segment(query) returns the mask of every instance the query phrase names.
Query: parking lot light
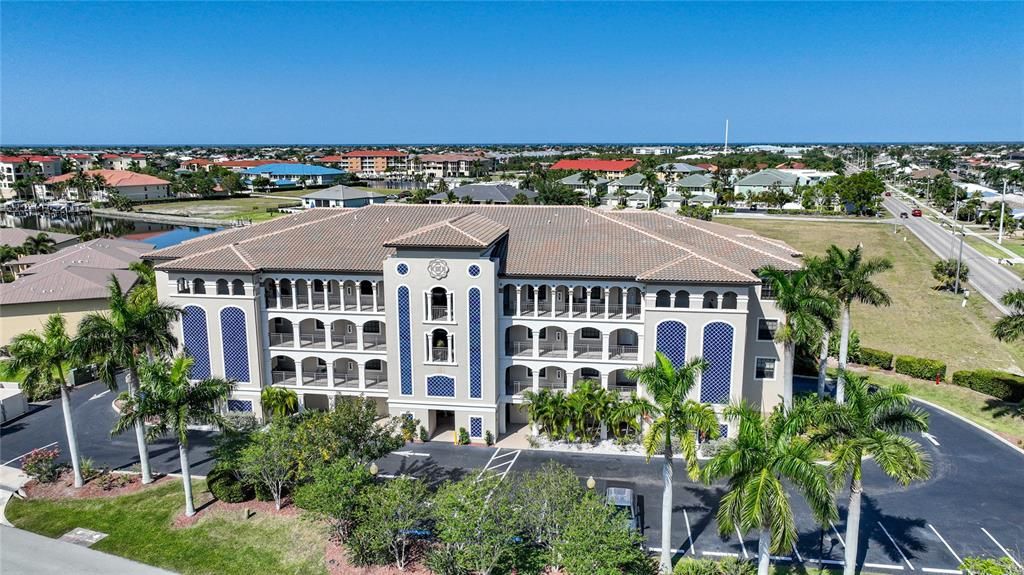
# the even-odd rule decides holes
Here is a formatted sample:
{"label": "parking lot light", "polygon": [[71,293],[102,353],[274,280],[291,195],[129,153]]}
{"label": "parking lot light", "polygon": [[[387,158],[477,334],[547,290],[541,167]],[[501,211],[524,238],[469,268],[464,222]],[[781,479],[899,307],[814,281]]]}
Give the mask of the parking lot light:
{"label": "parking lot light", "polygon": [[594,490],[596,487],[596,481],[593,476],[589,476],[586,482],[586,485],[589,490]]}
{"label": "parking lot light", "polygon": [[368,470],[371,476],[375,477],[379,474],[379,469],[376,463],[372,462],[370,465]]}

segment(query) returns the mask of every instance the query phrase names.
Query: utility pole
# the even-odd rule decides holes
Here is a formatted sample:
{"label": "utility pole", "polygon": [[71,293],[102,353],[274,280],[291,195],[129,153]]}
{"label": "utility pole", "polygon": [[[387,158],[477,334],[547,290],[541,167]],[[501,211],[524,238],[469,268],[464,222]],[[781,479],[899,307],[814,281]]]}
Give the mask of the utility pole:
{"label": "utility pole", "polygon": [[965,232],[961,231],[960,238],[959,255],[958,255],[955,280],[954,293],[959,293],[960,283],[960,276],[962,261],[963,246],[964,240]]}
{"label": "utility pole", "polygon": [[952,258],[953,252],[955,245],[955,239],[957,231],[956,231],[958,219],[957,220],[959,206],[959,202],[958,193],[954,186],[954,194],[955,202],[953,218],[952,226],[952,230],[954,242],[951,242],[950,251],[949,257]]}
{"label": "utility pole", "polygon": [[729,123],[729,119],[726,119],[725,124],[725,130],[724,151],[724,155],[728,155],[728,143]]}
{"label": "utility pole", "polygon": [[1003,241],[1004,224],[1005,204],[1005,198],[1007,187],[1007,181],[1004,179],[1003,194],[1002,192],[1000,211],[999,229],[998,238],[998,244],[1002,245]]}

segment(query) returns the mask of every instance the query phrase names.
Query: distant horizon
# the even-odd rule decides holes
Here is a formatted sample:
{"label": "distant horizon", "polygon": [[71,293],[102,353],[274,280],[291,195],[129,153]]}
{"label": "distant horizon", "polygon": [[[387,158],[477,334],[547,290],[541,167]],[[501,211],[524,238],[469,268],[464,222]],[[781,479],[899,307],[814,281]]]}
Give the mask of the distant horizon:
{"label": "distant horizon", "polygon": [[[596,142],[471,142],[449,143],[434,142],[346,143],[189,143],[155,144],[133,143],[101,143],[9,144],[0,142],[0,148],[181,148],[186,147],[209,148],[307,147],[384,148],[411,147],[485,147],[596,146],[618,147],[629,146],[641,147],[674,146],[684,148],[703,146],[724,147],[724,142]],[[1007,145],[1024,145],[1024,140],[1009,140],[975,141],[971,140],[931,141],[759,141],[729,143],[730,148],[737,148],[760,145],[765,146],[889,146],[898,145],[919,146],[984,145],[988,146]]]}

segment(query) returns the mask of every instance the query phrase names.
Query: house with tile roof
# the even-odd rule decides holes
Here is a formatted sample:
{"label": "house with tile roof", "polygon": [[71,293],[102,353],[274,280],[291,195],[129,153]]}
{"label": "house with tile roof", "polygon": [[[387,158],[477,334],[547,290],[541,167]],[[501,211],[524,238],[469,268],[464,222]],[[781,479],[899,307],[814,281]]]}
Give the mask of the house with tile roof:
{"label": "house with tile roof", "polygon": [[[181,306],[184,315],[175,328],[184,349],[194,358],[193,377],[222,376],[238,381],[227,409],[262,414],[259,391],[269,385],[295,390],[302,409],[330,409],[340,396],[372,397],[380,413],[417,417],[432,438],[446,437],[459,428],[466,428],[474,442],[483,442],[488,431],[499,437],[527,424],[523,392],[544,389],[570,391],[584,379],[621,394],[646,393],[626,376],[627,370],[651,361],[659,350],[677,364],[699,356],[710,362],[692,396],[720,409],[742,398],[766,409],[791,398],[783,349],[772,336],[784,319],[756,271],[767,265],[790,271],[801,267],[797,250],[739,228],[653,211],[611,211],[574,206],[530,206],[377,204],[356,209],[318,208],[247,227],[222,231],[145,254],[155,264],[160,299]],[[723,419],[725,434],[735,432]]]}
{"label": "house with tile roof", "polygon": [[578,192],[582,193],[589,198],[596,194],[602,188],[606,189],[609,179],[595,175],[595,181],[587,183],[581,180],[581,176],[585,173],[581,171],[566,177],[559,180],[559,183],[566,185]]}
{"label": "house with tile roof", "polygon": [[328,186],[333,184],[346,172],[338,169],[317,165],[293,163],[270,163],[251,167],[242,172],[250,181],[258,177],[267,177],[276,187],[303,186]]}
{"label": "house with tile roof", "polygon": [[799,181],[799,175],[775,169],[764,169],[755,173],[746,176],[736,181],[734,188],[735,195],[738,200],[750,198],[766,191],[773,186],[777,186],[788,193],[792,194]]}
{"label": "house with tile roof", "polygon": [[382,203],[386,201],[385,195],[365,190],[361,190],[340,184],[312,192],[302,196],[303,205],[307,208],[330,207],[342,207],[353,208],[360,207],[374,203]]}
{"label": "house with tile roof", "polygon": [[[139,201],[171,197],[170,182],[157,177],[125,170],[101,169],[84,171],[86,175],[102,178],[105,184],[105,188],[91,191],[93,199],[97,201],[106,201],[113,191],[133,201]],[[76,173],[68,173],[48,179],[44,183],[50,190],[55,191],[63,184],[75,177]],[[77,189],[70,187],[62,191],[68,197],[78,197]]]}
{"label": "house with tile roof", "polygon": [[450,153],[452,154],[423,154],[415,156],[411,161],[410,168],[411,174],[420,175],[426,178],[462,178],[477,177],[491,172],[494,167],[494,159],[479,155]]}
{"label": "house with tile roof", "polygon": [[640,162],[632,159],[614,160],[588,159],[561,159],[551,166],[551,170],[591,171],[610,180],[619,179],[626,175],[628,170],[636,166]]}
{"label": "house with tile roof", "polygon": [[[531,203],[538,194],[534,190],[520,189],[512,185],[496,183],[481,183],[459,186],[451,190],[458,202],[476,204],[509,204],[517,194],[523,194]],[[427,198],[428,203],[437,204],[447,202],[448,193],[437,193]]]}

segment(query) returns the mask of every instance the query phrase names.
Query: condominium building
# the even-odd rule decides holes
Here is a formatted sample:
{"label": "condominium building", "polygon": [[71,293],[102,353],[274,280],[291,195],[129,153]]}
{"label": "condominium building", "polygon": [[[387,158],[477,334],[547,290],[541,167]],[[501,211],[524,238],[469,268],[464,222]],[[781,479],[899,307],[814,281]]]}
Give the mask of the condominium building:
{"label": "condominium building", "polygon": [[415,174],[419,174],[426,177],[443,178],[462,178],[475,177],[487,174],[493,169],[493,159],[481,156],[464,154],[424,154],[415,157],[412,162],[411,171]]}
{"label": "condominium building", "polygon": [[104,168],[115,170],[129,170],[133,168],[142,168],[147,166],[147,155],[140,153],[118,154],[107,153],[100,156],[100,160]]}
{"label": "condominium building", "polygon": [[[21,156],[0,156],[0,199],[15,198],[17,191],[14,183],[34,174],[44,178],[50,178],[61,174],[61,158],[57,156],[25,155]],[[31,193],[20,199],[32,199]]]}
{"label": "condominium building", "polygon": [[336,165],[349,172],[361,177],[374,178],[407,173],[409,168],[409,155],[405,152],[394,150],[354,150],[338,155],[321,157],[317,160],[319,163]]}
{"label": "condominium building", "polygon": [[709,362],[692,397],[721,408],[742,398],[767,409],[792,395],[785,383],[783,348],[772,340],[775,330],[784,320],[755,271],[769,265],[790,271],[800,266],[796,250],[733,227],[650,211],[608,211],[575,206],[517,206],[377,204],[356,209],[318,208],[253,226],[219,232],[145,255],[156,264],[159,298],[183,308],[178,337],[195,362],[192,377],[222,376],[238,381],[228,409],[260,413],[260,390],[269,384],[295,390],[304,409],[328,409],[340,395],[373,397],[381,414],[412,415],[433,435],[463,426],[477,442],[489,431],[499,435],[527,421],[523,392],[544,389],[571,391],[582,380],[593,380],[612,391],[646,393],[627,377],[627,370],[654,360],[655,350],[664,352],[676,366],[699,355]]}
{"label": "condominium building", "polygon": [[561,159],[551,166],[551,170],[589,171],[602,176],[610,180],[619,179],[626,175],[628,170],[636,166],[639,162],[633,159],[615,160],[587,159]]}

